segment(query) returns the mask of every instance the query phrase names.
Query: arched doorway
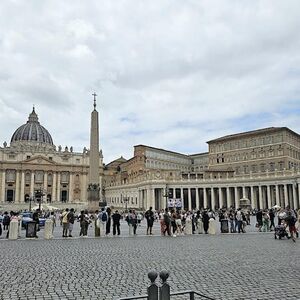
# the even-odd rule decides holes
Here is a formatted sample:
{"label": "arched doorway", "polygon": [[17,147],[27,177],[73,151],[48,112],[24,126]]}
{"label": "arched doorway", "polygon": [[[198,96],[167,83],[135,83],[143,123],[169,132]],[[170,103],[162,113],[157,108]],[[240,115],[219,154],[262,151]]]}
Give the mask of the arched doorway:
{"label": "arched doorway", "polygon": [[47,194],[47,203],[51,203],[52,198],[51,194]]}
{"label": "arched doorway", "polygon": [[9,202],[13,202],[14,200],[14,190],[8,189],[6,193],[6,201]]}

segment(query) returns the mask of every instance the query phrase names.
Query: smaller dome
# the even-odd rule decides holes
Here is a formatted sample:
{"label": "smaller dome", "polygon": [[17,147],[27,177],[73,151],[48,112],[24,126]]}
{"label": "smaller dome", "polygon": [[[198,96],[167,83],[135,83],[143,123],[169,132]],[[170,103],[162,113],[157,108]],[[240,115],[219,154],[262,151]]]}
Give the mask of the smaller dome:
{"label": "smaller dome", "polygon": [[35,112],[35,111],[34,107],[32,112],[29,116],[27,123],[19,127],[14,133],[11,139],[11,143],[13,143],[19,141],[29,141],[48,144],[53,145],[53,141],[51,136],[49,132],[41,125],[40,124],[38,120],[38,116]]}

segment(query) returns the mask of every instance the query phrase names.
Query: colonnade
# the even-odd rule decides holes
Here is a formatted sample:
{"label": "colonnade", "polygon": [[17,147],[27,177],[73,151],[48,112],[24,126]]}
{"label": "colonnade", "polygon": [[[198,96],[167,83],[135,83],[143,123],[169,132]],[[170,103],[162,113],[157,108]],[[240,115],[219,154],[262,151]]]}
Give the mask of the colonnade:
{"label": "colonnade", "polygon": [[[240,204],[240,199],[245,198],[249,199],[252,209],[261,209],[270,208],[276,205],[283,207],[289,206],[294,209],[300,208],[300,186],[298,182],[273,182],[267,183],[261,182],[261,183],[226,185],[195,186],[187,185],[178,187],[177,185],[169,185],[166,192],[166,185],[154,185],[137,188],[125,189],[120,193],[119,189],[115,190],[107,199],[110,204],[119,207],[123,207],[127,206],[142,209],[147,209],[151,206],[155,209],[163,209],[167,207],[167,198],[177,199],[181,199],[185,210],[199,209],[203,208],[216,209],[226,207],[230,207],[239,208]],[[124,199],[129,199],[126,205]]]}
{"label": "colonnade", "polygon": [[[71,172],[67,172],[69,173],[68,181],[62,182],[62,178],[61,174],[64,172],[54,171],[43,172],[43,178],[40,182],[36,180],[35,175],[36,170],[15,170],[15,180],[8,180],[6,176],[6,170],[2,170],[0,186],[0,202],[13,201],[16,203],[25,203],[25,196],[33,197],[35,190],[40,189],[44,191],[45,195],[43,201],[50,200],[53,202],[58,202],[63,200],[67,202],[71,202],[74,198],[74,180],[75,174]],[[87,194],[86,193],[87,177],[86,173],[81,175],[80,190],[80,199],[86,199]],[[12,198],[8,199],[7,191],[11,191],[11,197]],[[30,180],[26,180],[25,176],[30,173]],[[48,175],[52,175],[50,180],[48,183]]]}

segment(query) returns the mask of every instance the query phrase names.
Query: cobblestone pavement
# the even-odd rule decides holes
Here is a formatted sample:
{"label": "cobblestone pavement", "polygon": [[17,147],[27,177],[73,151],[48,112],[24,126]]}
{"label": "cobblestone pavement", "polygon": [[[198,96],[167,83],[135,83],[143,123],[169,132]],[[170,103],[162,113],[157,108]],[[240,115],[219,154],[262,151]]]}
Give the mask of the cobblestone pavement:
{"label": "cobblestone pavement", "polygon": [[[300,238],[295,244],[290,240],[275,240],[271,233],[250,233],[243,234],[218,234],[214,236],[200,235],[172,237],[148,236],[125,237],[75,238],[47,240],[40,239],[34,240],[21,239],[16,241],[0,240],[1,299],[117,299],[122,296],[145,294],[148,283],[147,273],[151,268],[158,271],[165,269],[170,271],[169,283],[173,292],[186,289],[194,289],[217,299],[300,299]],[[127,226],[123,224],[122,233],[127,232]],[[144,226],[138,230],[144,232]],[[57,235],[62,232],[57,228]],[[159,230],[157,225],[155,232]],[[173,299],[184,299],[177,297]]]}

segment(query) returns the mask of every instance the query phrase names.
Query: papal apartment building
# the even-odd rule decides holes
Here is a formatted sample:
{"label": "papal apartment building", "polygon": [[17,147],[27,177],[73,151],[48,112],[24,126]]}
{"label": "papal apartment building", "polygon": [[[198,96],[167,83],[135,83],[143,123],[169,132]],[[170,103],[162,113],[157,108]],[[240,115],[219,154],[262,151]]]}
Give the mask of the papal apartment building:
{"label": "papal apartment building", "polygon": [[134,156],[127,161],[122,157],[105,166],[104,174],[105,196],[110,206],[119,207],[133,207],[145,209],[151,206],[156,209],[162,209],[166,207],[168,198],[181,199],[183,203],[183,208],[187,210],[203,208],[239,207],[241,198],[246,198],[250,200],[252,208],[267,208],[277,205],[284,207],[289,205],[293,208],[299,208],[300,194],[300,173],[299,169],[300,157],[300,135],[285,127],[273,127],[230,135],[208,141],[208,152],[191,155],[187,155],[143,145],[134,146]]}

